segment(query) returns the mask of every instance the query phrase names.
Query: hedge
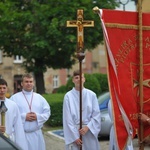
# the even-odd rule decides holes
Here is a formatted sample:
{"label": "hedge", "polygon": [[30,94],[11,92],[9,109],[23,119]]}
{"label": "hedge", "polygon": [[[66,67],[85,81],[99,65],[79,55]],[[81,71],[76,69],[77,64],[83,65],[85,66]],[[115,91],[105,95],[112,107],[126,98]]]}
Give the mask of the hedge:
{"label": "hedge", "polygon": [[62,115],[63,99],[65,94],[59,93],[55,93],[57,94],[45,94],[43,95],[49,104],[51,109],[51,115],[49,119],[46,123],[48,125],[54,127],[58,126],[62,126]]}

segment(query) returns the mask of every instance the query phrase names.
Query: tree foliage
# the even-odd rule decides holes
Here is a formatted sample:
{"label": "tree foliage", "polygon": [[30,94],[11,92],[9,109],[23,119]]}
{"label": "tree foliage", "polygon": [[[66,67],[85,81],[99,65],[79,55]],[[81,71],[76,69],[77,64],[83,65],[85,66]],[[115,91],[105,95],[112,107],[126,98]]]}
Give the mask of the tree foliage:
{"label": "tree foliage", "polygon": [[66,20],[76,20],[76,13],[77,9],[84,9],[84,16],[85,20],[94,20],[95,24],[95,28],[86,28],[84,36],[85,38],[85,48],[90,50],[94,48],[103,40],[103,36],[99,18],[96,14],[93,13],[92,8],[96,6],[100,8],[105,8],[114,9],[116,5],[115,0],[105,0],[101,1],[95,0],[77,0],[75,1],[67,0],[16,0],[4,0],[0,2],[0,47],[3,52],[7,56],[19,55],[24,57],[23,65],[27,72],[33,72],[35,76],[36,81],[38,81],[36,86],[39,93],[44,93],[45,91],[44,87],[43,74],[48,68],[70,68],[74,64],[76,59],[75,55],[76,47],[76,28],[66,28]]}
{"label": "tree foliage", "polygon": [[84,85],[85,85],[85,87],[91,90],[96,93],[97,97],[100,93],[101,91],[101,89],[100,85],[96,77],[90,74],[85,74],[86,81]]}
{"label": "tree foliage", "polygon": [[92,75],[95,76],[97,79],[101,88],[100,94],[101,93],[108,91],[109,91],[108,81],[107,74],[103,74],[95,73]]}

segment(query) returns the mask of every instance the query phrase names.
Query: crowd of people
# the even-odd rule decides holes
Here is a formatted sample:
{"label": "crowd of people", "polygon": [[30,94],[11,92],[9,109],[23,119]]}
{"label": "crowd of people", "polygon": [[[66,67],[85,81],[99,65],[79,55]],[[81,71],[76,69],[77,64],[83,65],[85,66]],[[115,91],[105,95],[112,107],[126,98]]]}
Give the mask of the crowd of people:
{"label": "crowd of people", "polygon": [[[0,132],[4,134],[19,146],[23,150],[45,150],[46,148],[45,143],[41,129],[46,121],[48,120],[51,114],[50,106],[44,97],[34,91],[34,77],[30,74],[26,74],[22,76],[22,80],[21,84],[22,90],[12,95],[9,99],[5,97],[6,92],[7,94],[8,86],[6,80],[0,78],[0,110],[4,105],[6,106],[5,119],[5,125],[1,125],[1,114],[0,117]],[[96,94],[92,91],[84,87],[85,79],[84,73],[80,74],[79,70],[73,72],[72,82],[74,83],[74,87],[69,91],[65,94],[63,102],[63,127],[65,143],[65,150],[79,150],[82,146],[82,150],[100,150],[100,145],[98,139],[98,135],[101,129],[101,116],[98,102]],[[110,133],[110,139],[109,150],[118,150],[115,137],[113,124]],[[139,116],[139,120],[146,124],[150,124],[150,118],[144,114],[140,113]],[[110,117],[113,123],[112,109],[110,100],[108,105]],[[131,141],[131,145],[126,145],[126,150],[133,150],[133,146]],[[79,105],[80,103],[80,98],[82,98],[82,109],[81,111]],[[80,116],[82,113],[82,121]],[[82,85],[79,84],[82,83]]]}

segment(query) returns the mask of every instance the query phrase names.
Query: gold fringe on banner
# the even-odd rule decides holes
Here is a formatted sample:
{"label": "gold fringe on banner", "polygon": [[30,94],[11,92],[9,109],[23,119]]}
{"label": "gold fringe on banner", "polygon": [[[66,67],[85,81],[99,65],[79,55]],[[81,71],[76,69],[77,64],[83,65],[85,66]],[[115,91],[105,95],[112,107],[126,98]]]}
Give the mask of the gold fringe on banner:
{"label": "gold fringe on banner", "polygon": [[[124,29],[132,29],[139,30],[139,26],[137,25],[128,25],[124,24],[112,23],[105,23],[105,26],[109,28],[113,28]],[[150,26],[142,26],[142,30],[150,30]]]}

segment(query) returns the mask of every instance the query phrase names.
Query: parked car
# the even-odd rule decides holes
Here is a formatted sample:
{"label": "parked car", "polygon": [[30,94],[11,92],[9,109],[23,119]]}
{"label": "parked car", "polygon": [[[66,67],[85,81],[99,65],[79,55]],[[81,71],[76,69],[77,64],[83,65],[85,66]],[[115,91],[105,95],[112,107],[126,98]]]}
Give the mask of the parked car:
{"label": "parked car", "polygon": [[8,138],[1,133],[0,134],[0,150],[23,150],[20,148],[13,142]]}
{"label": "parked car", "polygon": [[102,137],[108,137],[110,132],[110,129],[112,124],[109,116],[108,109],[108,103],[110,99],[110,94],[111,93],[107,92],[105,93],[104,93],[98,97],[99,106],[101,114],[101,130],[99,134],[99,138]]}

